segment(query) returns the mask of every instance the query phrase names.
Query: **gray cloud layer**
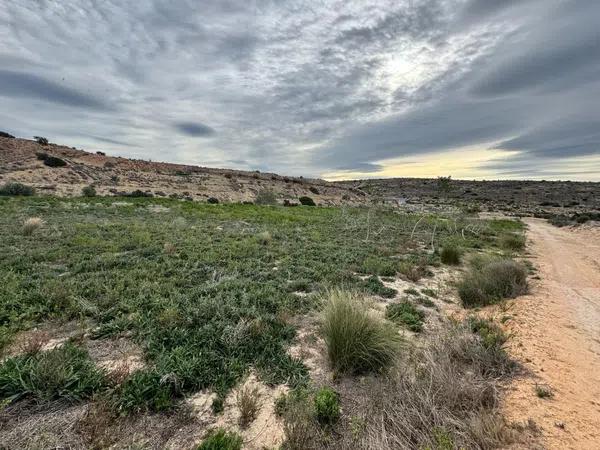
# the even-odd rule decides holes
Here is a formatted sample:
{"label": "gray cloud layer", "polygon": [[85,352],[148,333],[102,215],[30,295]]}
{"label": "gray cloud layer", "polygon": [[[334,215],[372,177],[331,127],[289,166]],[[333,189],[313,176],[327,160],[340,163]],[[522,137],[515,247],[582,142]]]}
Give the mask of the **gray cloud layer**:
{"label": "gray cloud layer", "polygon": [[[306,174],[340,171],[376,173],[392,158],[449,151],[465,146],[507,150],[506,157],[486,163],[481,169],[503,176],[538,177],[557,172],[575,157],[600,158],[600,54],[600,3],[593,0],[397,0],[272,2],[268,1],[161,1],[129,2],[82,0],[47,1],[6,0],[0,8],[0,129],[24,136],[43,134],[56,141],[135,157]],[[576,170],[584,178],[599,178],[596,161]]]}

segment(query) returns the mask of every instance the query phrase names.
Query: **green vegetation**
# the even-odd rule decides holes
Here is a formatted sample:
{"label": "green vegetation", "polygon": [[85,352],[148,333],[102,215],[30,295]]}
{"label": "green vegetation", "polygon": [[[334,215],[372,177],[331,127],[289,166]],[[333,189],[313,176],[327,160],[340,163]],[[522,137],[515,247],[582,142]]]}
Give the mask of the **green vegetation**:
{"label": "green vegetation", "polygon": [[94,197],[97,195],[95,187],[92,185],[87,185],[89,186],[85,186],[82,190],[82,195],[85,197]]}
{"label": "green vegetation", "polygon": [[276,196],[273,191],[264,189],[260,191],[256,195],[254,202],[257,205],[277,205],[277,200]]}
{"label": "green vegetation", "polygon": [[302,196],[298,199],[300,203],[300,204],[306,206],[316,206],[315,202],[314,201],[311,197],[306,196]]}
{"label": "green vegetation", "polygon": [[425,313],[417,308],[416,308],[414,304],[407,300],[405,300],[399,303],[392,303],[386,306],[386,316],[388,319],[400,324],[404,325],[410,330],[414,332],[421,332],[423,327],[423,322],[425,317]]}
{"label": "green vegetation", "polygon": [[323,315],[322,331],[326,344],[330,363],[336,372],[343,373],[360,373],[380,371],[391,364],[398,348],[399,338],[395,330],[389,324],[370,313],[364,299],[357,294],[349,291],[335,289],[328,292],[325,300],[326,304]]}
{"label": "green vegetation", "polygon": [[507,233],[501,235],[499,239],[499,243],[502,248],[513,251],[519,251],[525,249],[525,237],[521,234]]}
{"label": "green vegetation", "polygon": [[0,196],[31,196],[35,195],[35,188],[16,182],[9,182],[0,187]]}
{"label": "green vegetation", "polygon": [[380,296],[384,298],[392,298],[396,295],[397,291],[395,289],[386,287],[380,280],[378,277],[374,275],[370,277],[365,281],[365,286],[367,291],[376,295]]}
{"label": "green vegetation", "polygon": [[513,298],[526,292],[527,288],[527,268],[522,264],[509,259],[477,258],[471,261],[471,269],[458,284],[458,291],[464,307],[470,307],[485,306],[506,298]]}
{"label": "green vegetation", "polygon": [[328,387],[321,388],[315,393],[314,400],[316,419],[320,424],[329,425],[337,422],[340,416],[340,410],[339,395],[332,389]]}
{"label": "green vegetation", "polygon": [[452,265],[459,265],[461,261],[461,251],[457,246],[448,244],[443,246],[440,255],[440,259],[443,264]]}
{"label": "green vegetation", "polygon": [[53,400],[62,399],[70,401],[76,401],[91,397],[96,392],[100,391],[106,384],[104,374],[96,368],[86,352],[72,344],[69,343],[48,351],[31,353],[9,358],[0,366],[0,399],[12,401],[25,397],[32,397],[39,400]]}
{"label": "green vegetation", "polygon": [[233,432],[228,432],[221,428],[212,431],[197,448],[197,450],[241,450],[243,442],[241,436]]}
{"label": "green vegetation", "polygon": [[56,167],[63,167],[67,165],[67,162],[60,158],[54,156],[48,155],[43,161],[46,166],[55,168]]}

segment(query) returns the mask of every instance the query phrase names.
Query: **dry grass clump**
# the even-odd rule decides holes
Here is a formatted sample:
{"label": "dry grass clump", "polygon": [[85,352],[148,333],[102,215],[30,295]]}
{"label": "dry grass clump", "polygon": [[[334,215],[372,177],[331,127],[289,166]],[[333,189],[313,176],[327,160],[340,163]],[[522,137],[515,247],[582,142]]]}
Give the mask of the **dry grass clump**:
{"label": "dry grass clump", "polygon": [[527,268],[522,264],[510,259],[493,259],[485,261],[477,259],[472,265],[471,269],[458,284],[458,292],[464,307],[470,307],[485,306],[506,298],[513,298],[519,295],[524,294],[527,290]]}
{"label": "dry grass clump", "polygon": [[251,383],[246,383],[237,390],[236,399],[236,404],[240,413],[239,422],[241,427],[245,427],[255,420],[255,419],[260,407],[260,393],[257,387],[250,384]]}
{"label": "dry grass clump", "polygon": [[26,219],[23,224],[22,230],[24,235],[28,236],[32,234],[36,230],[42,227],[43,223],[44,223],[42,219],[38,217],[32,217],[27,219]]}
{"label": "dry grass clump", "polygon": [[325,298],[325,305],[322,322],[322,331],[327,347],[329,360],[334,370],[338,373],[360,373],[380,371],[392,363],[397,352],[400,339],[398,334],[391,324],[375,316],[369,311],[367,302],[357,293],[338,289],[327,291]]}

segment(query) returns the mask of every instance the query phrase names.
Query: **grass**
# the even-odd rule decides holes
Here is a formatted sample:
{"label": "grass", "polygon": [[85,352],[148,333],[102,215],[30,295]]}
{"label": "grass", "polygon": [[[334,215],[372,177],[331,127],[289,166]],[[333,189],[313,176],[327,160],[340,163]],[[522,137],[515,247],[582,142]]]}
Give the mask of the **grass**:
{"label": "grass", "polygon": [[376,276],[370,276],[365,282],[365,287],[367,291],[373,294],[380,296],[384,298],[393,298],[397,293],[396,289],[390,288],[385,286],[380,279]]}
{"label": "grass", "polygon": [[[421,249],[431,240],[431,231],[436,228],[436,239],[444,242],[472,222],[450,222],[440,217],[402,214],[384,209],[342,208],[294,208],[233,204],[204,204],[167,199],[139,197],[108,198],[104,197],[59,198],[47,197],[0,196],[0,327],[0,351],[9,344],[16,333],[50,320],[80,320],[91,325],[90,335],[96,339],[111,339],[125,333],[144,349],[146,368],[131,374],[117,388],[97,387],[110,393],[110,404],[122,413],[171,410],[183,396],[205,389],[216,391],[218,402],[254,368],[262,382],[274,384],[304,385],[309,373],[301,361],[288,355],[287,348],[296,334],[290,317],[305,314],[316,308],[318,295],[299,296],[294,291],[323,292],[335,288],[392,295],[373,280],[368,287],[356,272],[379,276],[394,276],[403,261],[406,272],[421,277],[433,262]],[[372,318],[364,309],[354,317],[363,317],[365,342],[355,340],[351,358],[342,357],[338,367],[351,371],[378,371],[391,362],[396,337],[388,323]],[[44,221],[43,233],[35,233],[35,243],[21,231],[24,219],[35,215]],[[465,248],[480,241],[467,233]],[[35,374],[35,364],[29,362],[27,371]],[[366,354],[373,345],[376,353]],[[152,206],[164,207],[158,213]]]}
{"label": "grass", "polygon": [[513,298],[526,292],[527,290],[527,268],[522,264],[509,259],[477,259],[472,262],[472,266],[469,272],[467,272],[458,284],[458,292],[464,307],[469,308],[483,306],[495,303],[502,299]]}
{"label": "grass", "polygon": [[524,235],[520,234],[506,233],[499,236],[499,243],[502,248],[513,251],[522,251],[525,247],[525,239]]}
{"label": "grass", "polygon": [[459,265],[461,261],[461,253],[460,249],[456,246],[447,244],[443,246],[440,255],[440,259],[443,264],[450,265]]}
{"label": "grass", "polygon": [[239,435],[233,432],[228,432],[221,428],[212,431],[196,449],[197,450],[241,450],[243,441]]}
{"label": "grass", "polygon": [[332,367],[337,373],[356,373],[376,372],[380,371],[391,364],[398,348],[399,340],[397,333],[388,323],[378,318],[369,311],[367,302],[357,294],[350,291],[336,289],[329,291],[326,295],[322,327],[322,333],[326,343],[329,360]]}
{"label": "grass", "polygon": [[69,401],[78,401],[88,398],[106,386],[104,373],[97,369],[85,351],[72,344],[68,343],[52,350],[25,354],[7,359],[0,367],[0,398],[5,401],[13,401],[26,397],[47,401],[61,399]]}
{"label": "grass", "polygon": [[259,411],[260,405],[260,394],[257,387],[246,383],[237,390],[236,397],[236,405],[240,413],[239,422],[241,427],[243,428],[247,426],[255,420],[257,412]]}
{"label": "grass", "polygon": [[421,332],[423,328],[423,322],[425,317],[425,313],[417,308],[416,308],[414,304],[408,300],[403,300],[402,302],[389,304],[386,308],[386,316],[388,319],[405,326],[410,330],[414,332]]}
{"label": "grass", "polygon": [[33,232],[42,227],[43,223],[42,219],[38,217],[33,217],[26,219],[23,223],[22,231],[25,236],[29,236],[33,234]]}
{"label": "grass", "polygon": [[331,425],[338,421],[340,414],[340,408],[339,395],[332,389],[328,387],[323,387],[316,392],[314,398],[314,402],[316,418],[319,423],[323,425]]}

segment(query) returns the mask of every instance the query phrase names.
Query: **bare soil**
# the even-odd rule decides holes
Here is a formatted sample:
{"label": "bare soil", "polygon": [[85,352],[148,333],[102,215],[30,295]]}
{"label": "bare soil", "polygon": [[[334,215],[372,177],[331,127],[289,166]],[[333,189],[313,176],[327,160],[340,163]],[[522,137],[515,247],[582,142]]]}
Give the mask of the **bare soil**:
{"label": "bare soil", "polygon": [[[533,263],[538,269],[539,281],[534,281],[530,295],[522,297],[512,303],[510,311],[515,317],[507,323],[513,337],[510,350],[526,370],[526,374],[511,384],[505,396],[504,410],[510,420],[523,421],[531,417],[541,429],[543,444],[550,449],[600,449],[600,228],[557,228],[540,219],[526,219]],[[537,397],[536,386],[548,389],[553,394],[546,398]]]}

